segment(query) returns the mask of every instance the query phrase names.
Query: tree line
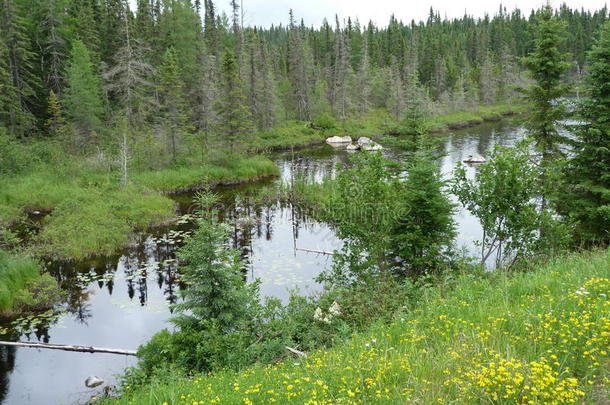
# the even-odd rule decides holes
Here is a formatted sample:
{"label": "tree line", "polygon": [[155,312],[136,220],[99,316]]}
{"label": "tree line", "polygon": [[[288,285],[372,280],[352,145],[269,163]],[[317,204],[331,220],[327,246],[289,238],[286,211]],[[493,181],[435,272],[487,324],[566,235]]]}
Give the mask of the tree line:
{"label": "tree line", "polygon": [[[502,5],[496,14],[477,19],[468,15],[453,20],[441,19],[440,13],[431,9],[427,21],[403,22],[393,15],[386,27],[337,17],[316,28],[307,26],[290,12],[287,25],[274,25],[267,28],[242,26],[238,1],[231,1],[232,15],[219,14],[212,0],[138,0],[132,11],[127,0],[1,0],[0,20],[0,121],[12,137],[20,139],[57,137],[68,140],[70,148],[79,153],[115,134],[112,139],[127,155],[129,143],[161,138],[172,160],[176,158],[183,137],[193,133],[203,145],[214,134],[221,134],[230,148],[244,142],[253,130],[267,130],[287,120],[311,120],[327,114],[341,120],[368,112],[371,108],[386,108],[397,119],[402,116],[414,94],[422,94],[429,109],[460,110],[483,103],[489,104],[515,97],[514,86],[523,83],[524,57],[533,51],[537,12],[508,11]],[[567,24],[566,38],[560,51],[569,54],[571,76],[577,79],[586,66],[585,55],[607,14],[606,8],[593,12],[562,7],[554,13]]]}

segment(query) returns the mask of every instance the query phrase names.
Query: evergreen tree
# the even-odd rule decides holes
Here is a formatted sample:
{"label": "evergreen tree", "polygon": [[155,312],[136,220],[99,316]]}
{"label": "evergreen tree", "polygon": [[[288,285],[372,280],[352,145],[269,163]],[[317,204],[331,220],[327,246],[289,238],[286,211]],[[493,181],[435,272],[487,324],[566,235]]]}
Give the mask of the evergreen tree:
{"label": "evergreen tree", "polygon": [[65,139],[68,134],[68,128],[62,112],[60,103],[58,98],[56,94],[51,90],[49,95],[48,104],[48,118],[46,122],[46,128],[48,136],[56,139],[67,140]]}
{"label": "evergreen tree", "polygon": [[302,29],[296,25],[292,10],[290,10],[290,22],[288,35],[287,62],[287,75],[291,85],[291,95],[290,100],[292,109],[295,111],[296,118],[300,120],[307,120],[311,118],[311,85],[310,81],[311,65],[311,58],[310,49],[304,39],[304,34]]}
{"label": "evergreen tree", "polygon": [[349,46],[346,35],[341,29],[338,18],[336,15],[335,46],[335,61],[333,73],[333,83],[331,102],[336,116],[341,120],[345,120],[349,114],[350,106],[349,93],[348,89],[350,77],[352,72],[350,61],[350,53]]}
{"label": "evergreen tree", "polygon": [[81,136],[84,143],[88,143],[90,135],[94,131],[99,131],[101,124],[101,120],[104,110],[102,103],[100,83],[100,79],[95,72],[91,62],[90,55],[84,43],[80,40],[74,40],[66,73],[67,86],[64,93],[63,104],[67,115],[75,128]]}
{"label": "evergreen tree", "polygon": [[422,143],[421,147],[407,162],[407,178],[401,190],[401,200],[405,207],[403,216],[398,220],[393,231],[393,235],[396,257],[400,258],[398,267],[400,272],[405,272],[410,276],[421,275],[437,270],[448,258],[456,235],[455,224],[453,218],[454,206],[450,201],[445,188],[445,184],[441,177],[440,169],[432,151],[427,149]]}
{"label": "evergreen tree", "polygon": [[23,16],[23,12],[17,0],[0,0],[0,41],[4,44],[7,62],[6,67],[10,81],[4,85],[12,100],[8,104],[8,110],[5,115],[7,120],[6,126],[10,134],[17,137],[22,137],[32,133],[36,123],[36,119],[33,113],[34,108],[37,103],[35,90],[41,87],[40,81],[33,69],[35,55],[33,51],[26,31],[27,27]]}
{"label": "evergreen tree", "polygon": [[579,239],[589,243],[610,243],[610,23],[606,23],[596,44],[588,55],[587,89],[590,96],[581,104],[580,111],[584,124],[575,128],[576,140],[574,155],[568,167],[569,191],[566,195],[567,214],[573,216],[578,222]]}
{"label": "evergreen tree", "polygon": [[43,72],[45,85],[56,94],[60,96],[63,86],[63,76],[64,62],[67,56],[67,42],[65,38],[66,32],[66,28],[64,23],[66,6],[64,0],[45,0],[45,14],[41,23],[41,27],[44,40],[43,57],[43,64],[42,68]]}
{"label": "evergreen tree", "polygon": [[184,128],[186,119],[185,108],[185,102],[183,96],[183,83],[180,79],[178,67],[175,54],[173,48],[168,48],[165,53],[163,59],[162,64],[159,70],[159,93],[163,119],[162,124],[166,131],[170,139],[172,158],[175,162],[177,155],[177,149],[179,141],[179,134]]}
{"label": "evergreen tree", "polygon": [[564,59],[561,49],[564,24],[554,16],[551,7],[547,5],[540,13],[536,36],[535,49],[524,61],[535,83],[525,91],[531,106],[531,116],[528,124],[530,136],[534,139],[536,148],[542,155],[542,165],[548,165],[553,160],[563,155],[561,148],[566,142],[566,138],[559,133],[558,128],[559,122],[566,117],[566,111],[559,99],[567,94],[569,86],[562,84],[563,76],[569,65]]}
{"label": "evergreen tree", "polygon": [[240,78],[237,63],[237,59],[232,51],[227,51],[224,56],[221,67],[221,76],[222,76],[220,96],[216,105],[219,121],[217,133],[224,138],[231,152],[235,152],[240,143],[244,142],[251,133],[252,125],[250,112],[247,103],[247,99],[243,92],[243,84]]}

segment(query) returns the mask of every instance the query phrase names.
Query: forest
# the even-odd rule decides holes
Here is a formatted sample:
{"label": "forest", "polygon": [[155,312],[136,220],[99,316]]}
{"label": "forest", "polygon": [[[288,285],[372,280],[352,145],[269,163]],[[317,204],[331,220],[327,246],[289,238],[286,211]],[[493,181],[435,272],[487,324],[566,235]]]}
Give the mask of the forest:
{"label": "forest", "polygon": [[[531,11],[499,7],[493,15],[442,18],[443,10],[431,9],[425,22],[392,15],[386,25],[332,15],[319,26],[308,26],[287,7],[286,21],[266,27],[245,25],[241,1],[231,0],[229,16],[212,0],[0,0],[0,404],[29,403],[22,398],[82,403],[177,404],[394,404],[401,403],[510,404],[606,404],[610,394],[610,71],[610,24],[608,11],[545,6]],[[71,344],[132,345],[138,354],[132,363],[108,362],[99,386],[50,383],[35,387],[17,371],[38,365],[67,364],[57,375],[80,379],[86,354],[78,360],[26,357],[27,348],[4,347],[2,341],[33,342]]]}

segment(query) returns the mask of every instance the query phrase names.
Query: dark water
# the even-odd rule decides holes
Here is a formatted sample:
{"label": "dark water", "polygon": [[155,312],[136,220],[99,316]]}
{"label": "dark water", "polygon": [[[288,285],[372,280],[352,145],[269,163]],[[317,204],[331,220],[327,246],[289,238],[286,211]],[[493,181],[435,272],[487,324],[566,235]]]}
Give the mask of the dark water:
{"label": "dark water", "polygon": [[[188,216],[193,213],[193,195],[175,196],[183,221],[168,228],[155,230],[139,236],[136,244],[115,257],[101,257],[74,264],[52,263],[51,271],[69,292],[68,302],[60,314],[48,314],[50,322],[23,324],[13,334],[13,339],[125,349],[135,349],[158,331],[170,326],[166,321],[170,317],[169,304],[177,301],[181,287],[174,256],[182,238],[193,228]],[[286,204],[267,204],[254,197],[279,181],[288,182],[297,176],[318,180],[333,173],[337,163],[348,158],[348,153],[324,146],[294,153],[283,153],[271,155],[282,171],[279,179],[249,185],[216,190],[222,198],[220,214],[222,220],[233,224],[231,242],[248,260],[248,279],[261,279],[261,295],[287,299],[290,289],[298,288],[305,295],[321,288],[312,280],[331,263],[328,257],[299,251],[294,248],[332,250],[341,246],[331,228],[310,218],[297,207]],[[94,374],[112,385],[125,367],[135,364],[135,358],[106,354],[73,353],[60,351],[0,347],[0,404],[72,404],[88,400],[97,391],[85,388],[83,380]],[[475,152],[485,155],[495,143],[509,145],[524,135],[522,129],[509,123],[492,123],[448,135],[444,148],[447,154],[442,160],[442,173],[449,175],[456,164]],[[473,241],[480,237],[481,231],[477,221],[462,209],[456,216],[459,229],[458,244],[473,252]],[[469,168],[471,175],[476,168]]]}

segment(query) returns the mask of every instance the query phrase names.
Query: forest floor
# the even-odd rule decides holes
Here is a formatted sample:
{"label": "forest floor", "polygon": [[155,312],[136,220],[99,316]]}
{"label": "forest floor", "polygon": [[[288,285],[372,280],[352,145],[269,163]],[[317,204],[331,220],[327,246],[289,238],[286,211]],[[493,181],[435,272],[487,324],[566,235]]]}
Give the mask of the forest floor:
{"label": "forest floor", "polygon": [[572,403],[605,404],[610,394],[610,250],[576,254],[554,259],[530,272],[507,273],[465,274],[426,289],[414,305],[398,314],[392,324],[377,324],[366,333],[358,334],[331,349],[310,353],[308,357],[273,365],[263,365],[236,372],[229,371],[184,377],[169,372],[144,386],[125,386],[121,397],[107,400],[109,404],[170,404],[174,405],[233,404],[390,404],[407,403],[430,404],[446,403],[457,404],[563,404]]}

